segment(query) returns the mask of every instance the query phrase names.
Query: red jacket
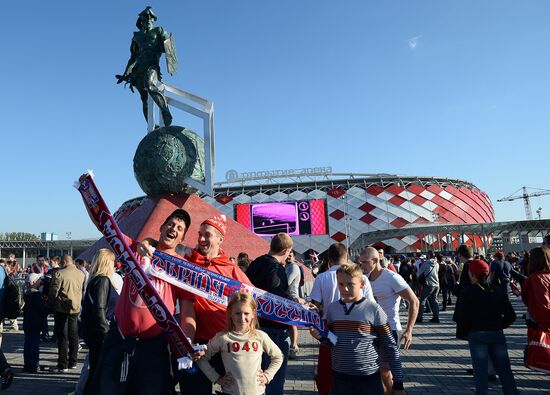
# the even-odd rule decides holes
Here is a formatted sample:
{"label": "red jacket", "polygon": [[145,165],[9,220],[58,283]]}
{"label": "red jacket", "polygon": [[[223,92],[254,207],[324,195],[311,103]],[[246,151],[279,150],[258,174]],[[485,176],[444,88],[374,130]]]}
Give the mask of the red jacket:
{"label": "red jacket", "polygon": [[539,271],[530,275],[525,281],[522,286],[522,299],[528,308],[528,311],[532,320],[538,324],[538,328],[545,331],[550,331],[550,272],[546,271]]}
{"label": "red jacket", "polygon": [[[196,317],[196,326],[195,339],[208,340],[212,339],[217,333],[226,329],[226,306],[210,301],[197,295],[194,306]],[[189,255],[185,255],[185,259],[194,264],[214,272],[250,285],[252,285],[248,278],[236,264],[232,263],[221,249],[218,257],[209,260],[195,249]]]}

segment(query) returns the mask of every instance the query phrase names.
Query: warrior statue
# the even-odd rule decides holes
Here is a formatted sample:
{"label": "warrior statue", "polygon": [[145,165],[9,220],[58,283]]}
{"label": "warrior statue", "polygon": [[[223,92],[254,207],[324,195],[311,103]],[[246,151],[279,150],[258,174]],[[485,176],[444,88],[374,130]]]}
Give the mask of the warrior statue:
{"label": "warrior statue", "polygon": [[133,86],[138,90],[143,104],[144,115],[147,121],[147,99],[149,94],[160,109],[165,126],[170,126],[172,121],[166,98],[158,87],[161,77],[159,61],[163,51],[165,54],[168,72],[172,75],[176,72],[177,62],[172,35],[167,33],[162,27],[154,27],[154,22],[158,19],[149,5],[139,15],[136,24],[139,31],[134,33],[130,49],[131,55],[123,75],[116,75],[117,83],[125,82],[129,84],[133,93]]}

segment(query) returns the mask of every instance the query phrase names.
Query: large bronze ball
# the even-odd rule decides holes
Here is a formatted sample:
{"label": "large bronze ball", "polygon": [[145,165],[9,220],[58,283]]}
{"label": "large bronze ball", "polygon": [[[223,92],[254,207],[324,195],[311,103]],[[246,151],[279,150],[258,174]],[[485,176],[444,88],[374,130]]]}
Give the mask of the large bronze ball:
{"label": "large bronze ball", "polygon": [[139,144],[134,157],[134,172],[137,182],[145,193],[152,197],[166,193],[191,193],[195,190],[185,183],[184,179],[188,177],[199,180],[204,180],[204,141],[191,130],[176,126],[158,128],[145,136]]}

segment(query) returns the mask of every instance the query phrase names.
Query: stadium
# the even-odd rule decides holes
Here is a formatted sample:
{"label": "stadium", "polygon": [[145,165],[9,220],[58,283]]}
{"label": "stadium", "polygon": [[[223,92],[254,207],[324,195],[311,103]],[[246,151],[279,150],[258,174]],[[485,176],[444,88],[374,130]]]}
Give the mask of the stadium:
{"label": "stadium", "polygon": [[[398,228],[445,224],[474,224],[494,222],[494,212],[492,204],[487,194],[468,181],[446,178],[401,176],[386,174],[373,174],[333,173],[331,167],[323,168],[253,172],[240,174],[233,170],[226,172],[226,181],[215,184],[214,195],[201,198],[257,234],[267,238],[281,230],[292,235],[296,251],[302,255],[311,250],[322,254],[333,242],[343,242],[354,252],[364,246],[358,245],[361,235],[371,232]],[[483,235],[446,233],[437,235],[412,235],[388,239],[375,244],[390,253],[424,251],[428,249],[443,250],[453,250],[462,242],[475,246],[483,245]]]}

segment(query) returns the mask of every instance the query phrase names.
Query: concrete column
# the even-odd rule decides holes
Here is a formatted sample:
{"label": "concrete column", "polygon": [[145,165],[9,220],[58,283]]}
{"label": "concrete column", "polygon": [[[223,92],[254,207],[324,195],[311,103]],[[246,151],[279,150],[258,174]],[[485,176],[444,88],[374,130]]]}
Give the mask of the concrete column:
{"label": "concrete column", "polygon": [[26,267],[26,249],[27,248],[23,247],[23,256],[22,254],[23,267]]}

